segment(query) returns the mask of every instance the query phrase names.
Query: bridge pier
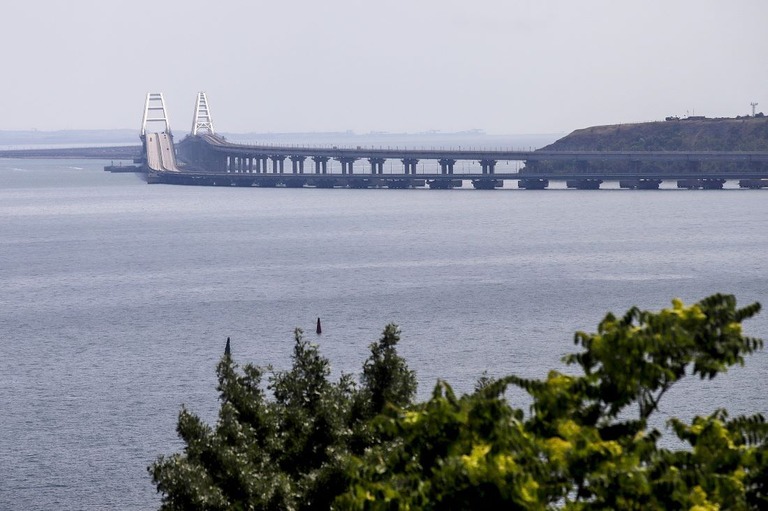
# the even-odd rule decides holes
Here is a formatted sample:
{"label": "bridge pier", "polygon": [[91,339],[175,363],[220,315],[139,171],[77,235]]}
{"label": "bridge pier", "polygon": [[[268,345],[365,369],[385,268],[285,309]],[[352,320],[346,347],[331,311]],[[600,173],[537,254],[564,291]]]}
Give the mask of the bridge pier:
{"label": "bridge pier", "polygon": [[297,156],[295,155],[290,157],[292,164],[292,173],[295,174],[297,173],[304,174],[304,162],[306,158],[305,156]]}
{"label": "bridge pier", "polygon": [[453,159],[448,159],[444,158],[439,160],[438,161],[440,165],[442,174],[454,174],[454,166],[457,160]]}
{"label": "bridge pier", "polygon": [[272,167],[273,173],[280,173],[280,174],[284,173],[284,162],[287,156],[279,155],[273,155],[269,157],[272,159]]}
{"label": "bridge pier", "polygon": [[619,187],[622,188],[637,190],[658,190],[662,181],[661,179],[637,178],[639,179],[627,179],[619,180]]}
{"label": "bridge pier", "polygon": [[741,179],[738,183],[740,188],[757,189],[768,188],[768,179],[762,179],[759,178],[755,179]]}
{"label": "bridge pier", "polygon": [[243,174],[249,172],[249,158],[247,157],[240,156],[235,158],[235,173]]}
{"label": "bridge pier", "polygon": [[549,180],[547,179],[526,178],[518,180],[518,188],[530,190],[542,190],[547,188],[549,184]]}
{"label": "bridge pier", "polygon": [[571,180],[566,180],[566,188],[573,188],[581,190],[598,190],[603,181],[600,179],[575,179]]}
{"label": "bridge pier", "polygon": [[371,165],[371,174],[375,175],[378,174],[383,174],[383,170],[384,164],[386,160],[383,158],[368,158]]}
{"label": "bridge pier", "polygon": [[342,174],[344,175],[349,174],[353,174],[354,170],[353,168],[356,158],[350,157],[341,157],[336,159],[341,165]]}
{"label": "bridge pier", "polygon": [[400,161],[404,164],[404,172],[407,176],[409,174],[416,175],[417,165],[419,160],[414,158],[404,158]]}
{"label": "bridge pier", "polygon": [[726,180],[719,178],[701,178],[697,179],[682,179],[677,181],[677,188],[694,189],[698,189],[713,190],[722,189]]}
{"label": "bridge pier", "polygon": [[315,164],[315,174],[327,174],[327,163],[330,158],[325,156],[316,156],[312,158]]}
{"label": "bridge pier", "polygon": [[718,190],[723,189],[723,186],[726,180],[722,179],[705,178],[700,180],[701,182],[702,189],[709,190]]}
{"label": "bridge pier", "polygon": [[245,173],[245,159],[242,157],[236,156],[232,156],[228,158],[227,169],[228,173]]}
{"label": "bridge pier", "polygon": [[479,160],[482,170],[482,174],[495,174],[495,166],[497,162],[496,160],[486,159],[482,159],[484,160]]}

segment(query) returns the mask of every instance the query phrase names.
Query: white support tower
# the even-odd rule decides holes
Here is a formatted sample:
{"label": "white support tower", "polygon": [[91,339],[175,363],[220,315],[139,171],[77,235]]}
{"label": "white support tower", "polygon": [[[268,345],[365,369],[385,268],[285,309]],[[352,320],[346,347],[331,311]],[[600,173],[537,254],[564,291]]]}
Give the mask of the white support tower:
{"label": "white support tower", "polygon": [[144,137],[146,135],[148,123],[162,122],[164,125],[163,133],[164,132],[171,136],[171,131],[170,124],[162,93],[147,93],[143,118],[142,123],[141,136]]}
{"label": "white support tower", "polygon": [[211,135],[215,134],[214,130],[213,123],[208,105],[206,93],[204,92],[199,92],[197,96],[194,119],[193,118],[192,135],[194,136],[198,134],[199,130],[207,130]]}
{"label": "white support tower", "polygon": [[755,117],[755,109],[758,104],[757,102],[751,102],[750,104],[752,108],[752,117]]}

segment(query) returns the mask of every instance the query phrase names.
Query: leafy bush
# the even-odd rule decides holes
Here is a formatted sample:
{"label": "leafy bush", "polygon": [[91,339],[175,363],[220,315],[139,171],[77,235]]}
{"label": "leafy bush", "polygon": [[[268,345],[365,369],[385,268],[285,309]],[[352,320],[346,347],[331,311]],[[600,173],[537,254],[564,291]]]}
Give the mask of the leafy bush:
{"label": "leafy bush", "polygon": [[[330,383],[328,361],[297,330],[292,369],[283,373],[267,370],[270,399],[262,389],[263,370],[248,364],[240,372],[228,355],[217,366],[222,406],[216,427],[211,429],[184,408],[179,415],[178,432],[186,445],[184,452],[160,458],[149,468],[165,509],[338,509],[342,510],[408,509],[442,510],[477,509],[733,509],[768,509],[768,425],[761,414],[731,418],[724,409],[690,422],[671,418],[669,428],[689,448],[675,451],[658,446],[662,433],[648,424],[665,393],[684,377],[711,379],[762,347],[762,340],[742,336],[741,323],[760,311],[759,303],[737,309],[734,296],[716,294],[688,307],[676,299],[670,308],[654,313],[633,308],[620,318],[608,313],[594,333],[576,333],[575,340],[582,350],[565,357],[564,362],[582,370],[577,376],[551,371],[543,381],[510,376],[496,380],[484,378],[473,393],[457,397],[446,382],[438,382],[429,400],[414,404],[415,377],[395,350],[400,332],[389,324],[364,365],[359,385],[348,374]],[[534,400],[528,415],[508,402],[503,392],[511,385],[525,389]]]}

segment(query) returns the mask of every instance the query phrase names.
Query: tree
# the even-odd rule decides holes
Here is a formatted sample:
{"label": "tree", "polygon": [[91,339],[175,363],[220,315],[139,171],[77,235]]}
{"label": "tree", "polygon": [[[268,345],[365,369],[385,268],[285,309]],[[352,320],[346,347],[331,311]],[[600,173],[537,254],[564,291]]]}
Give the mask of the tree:
{"label": "tree", "polygon": [[[370,418],[384,411],[386,406],[405,407],[411,402],[416,390],[415,377],[395,351],[400,333],[394,325],[388,325],[378,343],[371,344],[371,357],[365,362],[360,387],[356,386],[349,375],[342,375],[337,382],[329,382],[330,364],[320,353],[318,346],[304,339],[300,330],[296,330],[291,370],[277,371],[248,364],[241,371],[228,354],[224,356],[217,368],[221,406],[216,427],[212,429],[183,407],[180,413],[176,430],[186,446],[183,452],[160,458],[148,468],[158,491],[163,494],[161,510],[178,510],[260,509],[267,510],[306,509],[328,509],[335,497],[346,489],[349,452],[353,441],[359,453],[375,441],[367,427]],[[264,392],[263,376],[269,374],[266,390],[271,391],[271,397]]]}
{"label": "tree", "polygon": [[[731,420],[721,409],[706,417],[695,417],[690,425],[676,418],[670,421],[673,432],[691,448],[674,452],[657,445],[662,433],[647,424],[666,392],[683,377],[713,378],[762,346],[762,341],[741,335],[741,322],[760,311],[757,303],[738,310],[733,296],[715,295],[689,307],[675,299],[672,308],[655,313],[632,308],[620,319],[608,313],[595,334],[577,333],[574,340],[584,351],[564,357],[567,364],[578,366],[584,374],[573,376],[552,370],[545,380],[529,380],[511,376],[495,381],[483,381],[474,394],[456,398],[447,384],[439,382],[430,400],[378,421],[380,429],[392,439],[354,461],[350,489],[336,501],[338,509],[544,509],[765,509],[767,502],[768,425],[760,414]],[[530,416],[510,405],[503,395],[508,384],[524,388],[533,398]]]}
{"label": "tree", "polygon": [[[668,390],[685,377],[714,378],[763,346],[762,340],[743,336],[740,324],[760,311],[759,303],[737,309],[734,296],[714,295],[688,307],[676,299],[670,308],[654,313],[633,308],[620,318],[608,313],[594,333],[576,333],[575,342],[582,350],[565,357],[563,362],[580,370],[574,375],[552,370],[545,379],[523,379],[513,375],[497,379],[482,377],[473,393],[457,397],[449,385],[439,380],[429,400],[414,404],[415,377],[395,351],[400,333],[393,324],[387,327],[364,364],[359,386],[348,375],[330,383],[328,361],[297,332],[291,371],[268,372],[270,397],[262,390],[263,370],[247,364],[241,373],[227,355],[217,367],[222,404],[217,427],[211,428],[182,408],[177,429],[186,446],[184,452],[160,459],[149,468],[166,509],[325,509],[354,510],[397,509],[451,510],[456,509],[644,509],[739,510],[768,508],[768,425],[761,414],[732,418],[722,409],[686,422],[675,418],[667,423],[672,433],[689,447],[677,451],[659,446],[662,433],[648,424]],[[525,389],[533,399],[528,413],[511,405],[504,392],[511,385]]]}

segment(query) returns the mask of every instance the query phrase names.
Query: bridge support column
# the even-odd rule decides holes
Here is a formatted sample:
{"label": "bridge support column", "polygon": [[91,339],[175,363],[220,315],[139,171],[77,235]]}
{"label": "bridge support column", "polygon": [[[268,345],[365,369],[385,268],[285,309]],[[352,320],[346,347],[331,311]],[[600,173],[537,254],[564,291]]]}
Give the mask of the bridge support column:
{"label": "bridge support column", "polygon": [[411,174],[416,174],[417,166],[419,160],[414,158],[404,158],[401,160],[404,166],[404,172],[406,175]]}
{"label": "bridge support column", "polygon": [[566,184],[567,188],[574,188],[582,190],[598,190],[603,181],[600,179],[573,179],[571,180],[566,180]]}
{"label": "bridge support column", "polygon": [[307,158],[304,156],[297,156],[295,155],[290,157],[292,164],[292,171],[295,175],[297,173],[304,174],[304,160]]}
{"label": "bridge support column", "polygon": [[280,174],[284,173],[284,162],[287,157],[280,155],[272,155],[270,157],[273,163],[272,168],[273,166],[273,173],[280,173]]}
{"label": "bridge support column", "polygon": [[547,188],[549,184],[549,179],[541,179],[527,178],[525,179],[520,179],[518,182],[518,188],[532,190],[541,190]]}
{"label": "bridge support column", "polygon": [[336,159],[341,163],[342,174],[353,174],[354,171],[353,166],[357,158],[345,157],[341,157]]}
{"label": "bridge support column", "polygon": [[495,170],[496,160],[485,159],[478,162],[481,164],[482,174],[494,174]]}
{"label": "bridge support column", "polygon": [[268,156],[262,156],[259,158],[261,163],[260,162],[261,173],[265,173],[264,174],[268,173]]}
{"label": "bridge support column", "polygon": [[371,174],[375,175],[379,174],[383,174],[383,167],[386,160],[383,158],[370,158],[369,161],[371,165]]}
{"label": "bridge support column", "polygon": [[312,158],[315,164],[315,174],[327,174],[327,163],[330,158],[323,156],[316,156]]}
{"label": "bridge support column", "polygon": [[453,174],[454,169],[454,165],[457,161],[453,159],[440,159],[438,161],[440,165],[442,174]]}
{"label": "bridge support column", "polygon": [[228,173],[242,173],[242,158],[237,156],[230,156],[229,158]]}

